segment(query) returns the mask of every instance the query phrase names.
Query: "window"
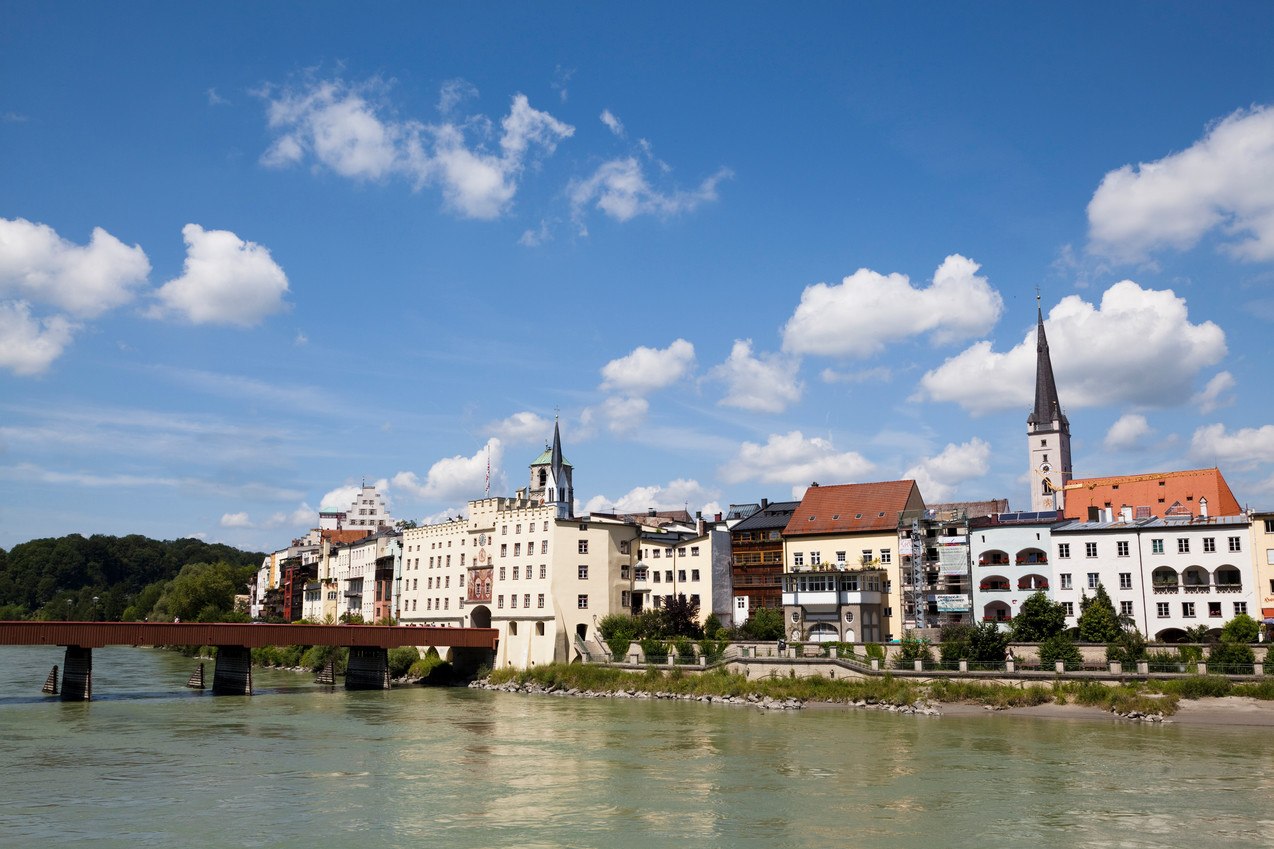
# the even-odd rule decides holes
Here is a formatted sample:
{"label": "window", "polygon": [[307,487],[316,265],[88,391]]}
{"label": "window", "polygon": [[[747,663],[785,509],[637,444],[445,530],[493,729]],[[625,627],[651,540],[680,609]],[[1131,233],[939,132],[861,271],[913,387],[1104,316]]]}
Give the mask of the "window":
{"label": "window", "polygon": [[1241,537],[1237,536],[1228,537],[1228,550],[1231,552],[1237,552],[1241,551]]}
{"label": "window", "polygon": [[518,608],[518,598],[516,594],[510,594],[510,607],[514,609]]}
{"label": "window", "polygon": [[498,576],[501,581],[506,580],[506,568],[500,566]]}
{"label": "window", "polygon": [[685,582],[687,579],[687,572],[683,569],[678,570],[677,578],[679,582]]}
{"label": "window", "polygon": [[1152,554],[1164,554],[1164,539],[1151,539]]}
{"label": "window", "polygon": [[1131,573],[1119,573],[1120,589],[1127,590],[1132,588],[1132,577]]}
{"label": "window", "polygon": [[673,582],[673,570],[666,570],[665,574],[665,578],[666,582],[671,583]]}
{"label": "window", "polygon": [[579,540],[578,545],[578,554],[588,554],[588,540]]}
{"label": "window", "polygon": [[542,531],[546,533],[549,529],[549,524],[547,520],[545,520],[542,525]]}
{"label": "window", "polygon": [[512,569],[512,579],[516,581],[519,577],[519,567],[515,565]]}
{"label": "window", "polygon": [[1264,522],[1264,532],[1267,534],[1274,534],[1274,519],[1265,519]]}
{"label": "window", "polygon": [[449,588],[450,584],[450,577],[449,575],[444,577],[444,586],[445,588]]}
{"label": "window", "polygon": [[[657,583],[662,583],[662,572],[659,570],[653,570],[652,575],[652,582]],[[639,572],[642,570],[638,570]]]}
{"label": "window", "polygon": [[519,523],[515,525],[515,534],[521,534],[522,532],[522,525]]}
{"label": "window", "polygon": [[1195,618],[1195,602],[1182,602],[1182,616],[1185,618]]}
{"label": "window", "polygon": [[652,558],[657,559],[661,557],[661,549],[655,548],[652,551]]}
{"label": "window", "polygon": [[687,547],[679,547],[677,551],[678,551],[678,555],[683,557],[687,555]]}
{"label": "window", "polygon": [[1085,542],[1085,554],[1086,558],[1093,558],[1097,557],[1097,542]]}
{"label": "window", "polygon": [[804,565],[804,554],[801,552],[795,552],[793,555],[793,566],[800,566]]}
{"label": "window", "polygon": [[691,569],[691,581],[700,581],[700,569]]}
{"label": "window", "polygon": [[[500,555],[502,558],[507,556],[508,544],[502,543],[500,547]],[[431,559],[431,566],[432,564],[432,557]]]}
{"label": "window", "polygon": [[1073,588],[1072,583],[1072,575],[1069,573],[1061,573],[1060,576],[1061,588],[1064,590],[1069,590]]}
{"label": "window", "polygon": [[508,528],[507,524],[501,526],[501,535],[507,535],[508,533]]}
{"label": "window", "polygon": [[498,609],[502,609],[504,606],[504,596],[500,594],[497,598],[497,605]]}
{"label": "window", "polygon": [[622,554],[629,554],[630,548],[630,540],[621,540],[618,545],[619,551]]}
{"label": "window", "polygon": [[1208,602],[1208,615],[1212,618],[1220,618],[1222,615],[1222,602]]}
{"label": "window", "polygon": [[539,579],[546,579],[546,564],[541,564],[539,568]]}
{"label": "window", "polygon": [[529,593],[523,595],[523,604],[524,608],[529,609],[530,607],[530,598],[531,598]]}
{"label": "window", "polygon": [[1243,614],[1247,614],[1247,602],[1233,602],[1234,614],[1236,616]]}
{"label": "window", "polygon": [[1189,553],[1190,549],[1190,542],[1189,538],[1178,538],[1177,543],[1178,553]]}
{"label": "window", "polygon": [[588,609],[588,595],[584,594],[577,595],[577,609]]}
{"label": "window", "polygon": [[522,543],[514,543],[514,556],[517,557],[521,556]]}
{"label": "window", "polygon": [[1167,618],[1170,614],[1170,604],[1167,602],[1158,602],[1156,605],[1156,611],[1158,618]]}
{"label": "window", "polygon": [[[537,597],[537,607],[541,609],[545,607],[545,595],[541,592]],[[627,594],[627,591],[624,592]]]}
{"label": "window", "polygon": [[1121,557],[1125,557],[1129,556],[1130,548],[1129,542],[1125,541],[1117,541],[1116,545],[1117,551],[1117,556]]}
{"label": "window", "polygon": [[588,565],[579,565],[577,571],[579,580],[586,580],[588,577]]}
{"label": "window", "polygon": [[1203,551],[1206,553],[1213,553],[1216,551],[1215,538],[1209,537],[1203,538]]}
{"label": "window", "polygon": [[1070,543],[1060,543],[1058,546],[1058,558],[1070,558]]}
{"label": "window", "polygon": [[891,549],[880,549],[880,561],[882,565],[890,564],[892,558],[891,553]]}
{"label": "window", "polygon": [[1074,617],[1074,602],[1061,602],[1062,606],[1067,617]]}
{"label": "window", "polygon": [[1120,601],[1120,616],[1131,617],[1133,614],[1133,601]]}
{"label": "window", "polygon": [[433,579],[434,578],[430,577],[427,580],[427,589],[431,590],[432,588],[433,590]]}
{"label": "window", "polygon": [[690,556],[694,557],[698,557],[700,553],[700,549],[699,546],[690,546]]}
{"label": "window", "polygon": [[690,599],[692,605],[698,606],[700,603],[700,598],[698,594],[691,594]]}
{"label": "window", "polygon": [[1090,572],[1091,573],[1087,573],[1087,585],[1089,589],[1097,589],[1099,582],[1099,574]]}

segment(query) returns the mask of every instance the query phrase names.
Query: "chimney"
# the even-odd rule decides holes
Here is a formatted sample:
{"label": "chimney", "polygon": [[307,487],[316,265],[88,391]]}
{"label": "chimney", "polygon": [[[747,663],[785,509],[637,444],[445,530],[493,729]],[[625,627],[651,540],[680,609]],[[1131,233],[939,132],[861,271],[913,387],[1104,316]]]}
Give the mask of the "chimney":
{"label": "chimney", "polygon": [[762,497],[760,504],[761,510],[765,510],[769,504],[768,499]]}
{"label": "chimney", "polygon": [[714,521],[718,523],[722,521],[722,514],[719,512],[715,514],[715,516]]}
{"label": "chimney", "polygon": [[656,516],[656,509],[652,507],[648,509],[648,514],[647,512],[648,517],[652,517]]}
{"label": "chimney", "polygon": [[1133,509],[1129,506],[1125,505],[1120,508],[1121,521],[1131,523],[1133,516]]}
{"label": "chimney", "polygon": [[1199,500],[1199,508],[1201,517],[1206,518],[1209,516],[1208,509],[1208,505],[1206,497],[1201,497]]}

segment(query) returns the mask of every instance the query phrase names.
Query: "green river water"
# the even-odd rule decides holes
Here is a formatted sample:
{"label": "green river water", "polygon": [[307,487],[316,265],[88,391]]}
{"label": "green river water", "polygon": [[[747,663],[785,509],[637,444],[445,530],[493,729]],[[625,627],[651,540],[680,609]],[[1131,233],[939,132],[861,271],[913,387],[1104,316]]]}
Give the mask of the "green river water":
{"label": "green river water", "polygon": [[253,697],[214,697],[182,688],[196,661],[148,648],[94,651],[94,702],[66,704],[38,693],[51,665],[63,662],[59,648],[0,648],[0,847],[693,847],[1154,847],[1274,846],[1274,736],[1259,729],[1217,729],[1085,719],[1051,720],[1003,716],[929,717],[834,709],[770,712],[736,706],[515,695],[463,689],[407,688],[372,693],[320,689],[295,672],[258,672]]}

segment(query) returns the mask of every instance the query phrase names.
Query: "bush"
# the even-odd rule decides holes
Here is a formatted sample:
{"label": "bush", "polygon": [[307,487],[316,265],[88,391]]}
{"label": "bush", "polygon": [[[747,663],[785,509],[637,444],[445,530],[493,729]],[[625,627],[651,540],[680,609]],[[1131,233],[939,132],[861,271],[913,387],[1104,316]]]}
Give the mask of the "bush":
{"label": "bush", "polygon": [[934,661],[928,640],[917,636],[909,630],[904,636],[900,644],[900,650],[894,662],[896,668],[911,668],[916,660],[920,660],[923,664],[930,665]]}
{"label": "bush", "polygon": [[403,678],[417,661],[421,659],[419,651],[416,647],[406,646],[389,649],[388,654],[389,669],[391,678]]}
{"label": "bush", "polygon": [[1107,647],[1106,658],[1108,662],[1118,662],[1130,667],[1140,660],[1147,659],[1146,643],[1141,633],[1134,628],[1125,629],[1116,641]]}
{"label": "bush", "polygon": [[1252,674],[1254,670],[1253,666],[1255,661],[1254,653],[1250,647],[1242,643],[1223,642],[1214,646],[1209,653],[1207,664],[1208,671],[1223,674]]}
{"label": "bush", "polygon": [[876,659],[883,662],[886,657],[886,651],[884,645],[873,643],[867,643],[865,647],[866,656],[870,659]]}
{"label": "bush", "polygon": [[751,611],[750,617],[739,629],[741,636],[747,639],[757,641],[774,641],[784,637],[784,623],[781,611],[770,608],[758,608]]}
{"label": "bush", "polygon": [[611,614],[602,618],[597,625],[599,633],[614,657],[623,659],[632,641],[638,637],[638,620],[631,616],[624,614]]}
{"label": "bush", "polygon": [[1237,615],[1223,626],[1221,637],[1222,642],[1249,644],[1257,642],[1259,637],[1260,627],[1256,620],[1247,614],[1243,613]]}
{"label": "bush", "polygon": [[1061,632],[1046,639],[1039,644],[1039,653],[1041,665],[1047,667],[1051,667],[1059,660],[1064,662],[1065,668],[1070,669],[1082,667],[1083,661],[1082,655],[1068,634]]}
{"label": "bush", "polygon": [[1155,687],[1162,692],[1175,694],[1181,698],[1194,699],[1209,697],[1222,697],[1230,694],[1232,687],[1231,682],[1223,677],[1209,675],[1207,676],[1193,676],[1184,679],[1160,681],[1155,682]]}
{"label": "bush", "polygon": [[641,649],[647,663],[661,663],[665,661],[668,653],[668,646],[665,640],[657,638],[651,638],[647,637],[640,640]]}
{"label": "bush", "polygon": [[302,655],[299,665],[314,672],[320,672],[329,660],[333,660],[334,670],[337,674],[343,673],[347,666],[348,656],[348,648],[333,646],[311,646]]}

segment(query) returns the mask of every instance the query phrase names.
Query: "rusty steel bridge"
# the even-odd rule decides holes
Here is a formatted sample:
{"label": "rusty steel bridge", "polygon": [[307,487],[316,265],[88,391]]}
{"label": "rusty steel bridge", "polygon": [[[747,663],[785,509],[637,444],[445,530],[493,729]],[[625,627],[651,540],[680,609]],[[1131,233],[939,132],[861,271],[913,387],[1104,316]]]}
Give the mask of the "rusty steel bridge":
{"label": "rusty steel bridge", "polygon": [[[399,626],[237,623],[0,621],[0,645],[58,646],[66,648],[59,694],[64,701],[90,700],[92,692],[92,649],[108,646],[213,646],[218,649],[212,690],[215,695],[251,695],[252,689],[250,649],[282,645],[336,646],[350,648],[345,684],[347,689],[385,689],[389,687],[388,649],[401,646],[450,648],[454,656],[479,661],[496,651],[499,631],[488,628],[448,628]],[[49,678],[57,692],[57,666]]]}

